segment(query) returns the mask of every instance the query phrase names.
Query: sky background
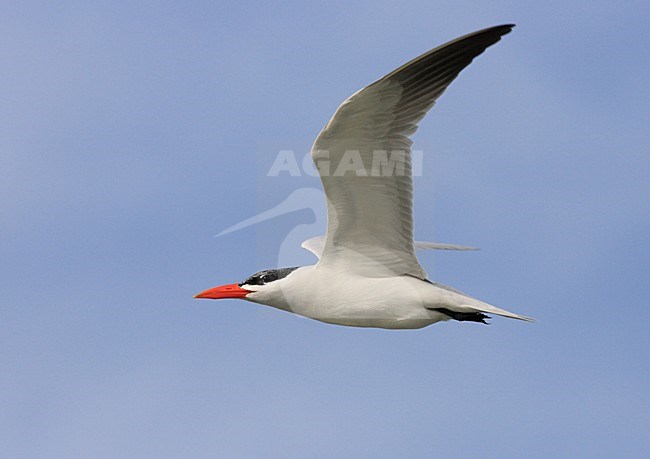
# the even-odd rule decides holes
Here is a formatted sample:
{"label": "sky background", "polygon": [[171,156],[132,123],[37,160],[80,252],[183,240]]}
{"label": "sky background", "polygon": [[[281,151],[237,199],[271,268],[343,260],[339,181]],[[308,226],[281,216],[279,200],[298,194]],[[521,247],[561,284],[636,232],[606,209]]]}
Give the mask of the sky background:
{"label": "sky background", "polygon": [[[648,457],[650,414],[650,127],[650,3],[644,1],[480,2],[454,0],[381,2],[187,2],[119,1],[1,2],[0,17],[0,452],[11,458],[220,457]],[[479,246],[478,253],[420,253],[430,277],[509,310],[538,318],[533,324],[494,317],[492,324],[444,323],[413,331],[358,329],[327,325],[247,302],[193,300],[193,294],[216,285],[238,281],[285,258],[308,264],[312,257],[282,242],[324,233],[317,177],[265,176],[280,148],[304,157],[319,131],[345,97],[419,54],[467,32],[510,21],[518,26],[461,74],[422,123],[413,148],[424,150],[423,175],[415,179],[415,232],[418,239]],[[294,192],[302,193],[297,211],[215,239],[221,230],[284,202]]]}

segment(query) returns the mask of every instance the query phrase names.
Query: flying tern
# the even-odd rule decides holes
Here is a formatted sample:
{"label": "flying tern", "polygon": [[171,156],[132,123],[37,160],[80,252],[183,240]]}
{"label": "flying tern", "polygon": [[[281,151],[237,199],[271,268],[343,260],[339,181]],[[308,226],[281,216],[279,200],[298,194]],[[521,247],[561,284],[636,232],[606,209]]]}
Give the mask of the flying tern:
{"label": "flying tern", "polygon": [[316,265],[265,270],[256,273],[241,282],[207,289],[194,297],[212,299],[241,299],[270,306],[323,322],[346,326],[394,329],[414,329],[449,320],[485,323],[490,314],[528,321],[532,319],[488,304],[450,287],[430,281],[415,254],[415,249],[466,249],[468,247],[413,241],[413,190],[411,168],[411,136],[416,130],[420,121],[447,87],[472,60],[511,31],[514,25],[506,24],[485,29],[460,37],[423,54],[355,93],[342,103],[315,140],[311,155],[318,169],[327,200],[327,235],[305,241],[302,246],[320,258]]}

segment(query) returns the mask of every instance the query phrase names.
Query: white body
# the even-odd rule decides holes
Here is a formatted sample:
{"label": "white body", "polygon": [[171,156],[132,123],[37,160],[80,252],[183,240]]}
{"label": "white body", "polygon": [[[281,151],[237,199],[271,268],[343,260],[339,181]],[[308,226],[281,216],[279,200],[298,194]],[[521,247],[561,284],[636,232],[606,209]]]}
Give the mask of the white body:
{"label": "white body", "polygon": [[329,269],[317,265],[298,268],[286,277],[263,286],[243,286],[248,290],[254,290],[245,299],[258,303],[264,304],[327,323],[349,326],[386,328],[391,329],[412,329],[425,327],[439,321],[450,320],[449,316],[439,312],[429,310],[426,308],[445,308],[460,312],[470,313],[480,311],[525,320],[529,319],[482,302],[448,287],[426,281],[406,275],[388,278],[371,278]]}

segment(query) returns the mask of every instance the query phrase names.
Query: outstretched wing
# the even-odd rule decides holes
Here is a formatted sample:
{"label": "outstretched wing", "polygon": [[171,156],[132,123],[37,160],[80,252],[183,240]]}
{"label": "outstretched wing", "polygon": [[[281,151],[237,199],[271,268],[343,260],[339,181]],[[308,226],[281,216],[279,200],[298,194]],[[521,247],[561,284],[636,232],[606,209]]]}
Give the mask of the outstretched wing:
{"label": "outstretched wing", "polygon": [[[478,248],[453,244],[440,243],[420,241],[414,241],[414,248],[417,250],[440,250],[463,251],[473,251],[478,250]],[[302,242],[301,247],[313,253],[317,258],[321,258],[325,243],[325,236],[318,236],[306,240]]]}
{"label": "outstretched wing", "polygon": [[311,154],[320,174],[328,204],[328,224],[326,238],[320,264],[343,266],[348,270],[372,277],[392,276],[405,274],[424,279],[427,275],[415,257],[413,235],[411,157],[411,135],[416,131],[418,123],[461,70],[471,63],[473,59],[511,30],[514,25],[501,25],[469,34],[429,51],[354,94],[341,105],[316,139]]}

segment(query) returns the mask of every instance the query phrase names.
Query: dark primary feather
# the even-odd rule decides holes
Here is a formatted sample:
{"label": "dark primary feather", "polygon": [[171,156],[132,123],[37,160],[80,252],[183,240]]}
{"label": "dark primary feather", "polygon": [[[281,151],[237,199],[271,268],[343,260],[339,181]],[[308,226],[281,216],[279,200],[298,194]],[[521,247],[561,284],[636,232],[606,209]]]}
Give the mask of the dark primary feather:
{"label": "dark primary feather", "polygon": [[[422,118],[457,75],[479,55],[511,30],[513,25],[508,24],[477,31],[446,43],[414,59],[349,97],[337,110],[315,141],[312,156],[317,165],[324,158],[335,172],[340,161],[343,165],[348,152],[357,152],[362,160],[350,174],[320,174],[328,203],[328,230],[320,263],[337,262],[348,263],[347,269],[367,275],[381,276],[406,274],[422,279],[426,279],[426,273],[417,260],[413,244],[412,190],[410,138]],[[377,174],[372,168],[375,162],[375,152],[387,153],[403,173]]]}
{"label": "dark primary feather", "polygon": [[461,37],[440,46],[410,61],[379,80],[374,84],[387,80],[393,80],[398,82],[402,88],[402,93],[399,101],[392,111],[397,117],[392,123],[396,131],[400,131],[398,126],[415,124],[422,118],[457,75],[488,47],[498,42],[502,36],[510,32],[515,24],[507,24],[484,29]]}
{"label": "dark primary feather", "polygon": [[452,319],[458,321],[469,321],[482,323],[487,325],[486,319],[490,319],[490,317],[480,312],[472,312],[466,313],[454,311],[450,310],[446,308],[427,308],[427,309],[438,312],[442,313],[448,316]]}
{"label": "dark primary feather", "polygon": [[[514,23],[492,27],[470,33],[439,46],[411,60],[353,95],[341,106],[319,135],[317,142],[332,138],[345,138],[349,135],[359,135],[357,131],[349,131],[346,126],[339,123],[336,116],[339,112],[359,118],[365,118],[370,123],[376,123],[380,117],[393,117],[388,135],[399,135],[407,137],[414,133],[417,124],[458,74],[489,47],[497,42],[512,30]],[[396,82],[400,88],[399,98],[388,113],[377,112],[366,106],[359,107],[353,101],[363,99],[364,93],[371,92],[378,88],[380,92],[392,90],[392,86],[386,82]],[[370,124],[366,127],[371,128]]]}

